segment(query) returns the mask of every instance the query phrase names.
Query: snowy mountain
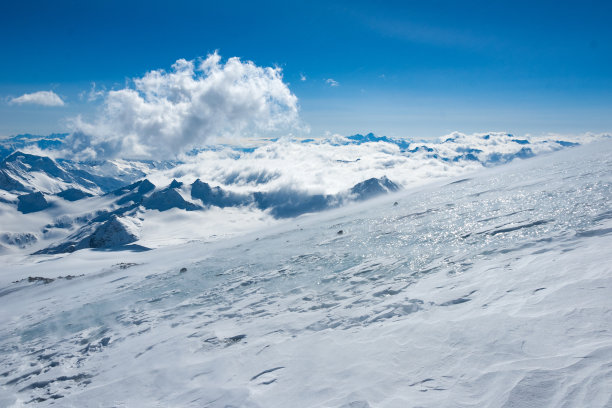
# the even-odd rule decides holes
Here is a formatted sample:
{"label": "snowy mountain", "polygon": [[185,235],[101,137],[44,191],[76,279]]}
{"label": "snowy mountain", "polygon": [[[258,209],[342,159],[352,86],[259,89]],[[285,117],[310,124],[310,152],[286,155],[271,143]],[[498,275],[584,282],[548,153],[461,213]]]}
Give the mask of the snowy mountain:
{"label": "snowy mountain", "polygon": [[[69,188],[79,189],[91,193],[98,193],[103,191],[96,182],[104,185],[105,178],[96,177],[85,172],[78,173],[71,171],[67,171],[55,161],[48,157],[28,154],[17,151],[7,156],[0,164],[0,171],[3,182],[0,188],[7,190],[54,193],[60,192]],[[118,180],[109,179],[108,182],[118,182]]]}
{"label": "snowy mountain", "polygon": [[[79,201],[70,207],[64,206],[64,211],[57,210],[53,213],[55,220],[40,226],[44,239],[31,241],[41,244],[47,240],[49,246],[36,251],[35,254],[53,254],[69,252],[86,248],[109,247],[110,244],[94,245],[95,237],[101,228],[107,230],[108,224],[118,226],[129,224],[141,225],[152,211],[163,212],[171,210],[196,211],[205,211],[212,206],[223,208],[232,207],[252,208],[267,211],[272,218],[287,218],[310,212],[319,211],[335,207],[348,200],[362,200],[398,190],[398,186],[385,177],[378,179],[372,178],[356,185],[347,193],[335,196],[311,196],[298,191],[266,192],[256,192],[240,195],[225,191],[218,186],[213,188],[199,180],[189,185],[173,180],[167,187],[157,188],[149,181],[145,179],[98,197],[93,196],[76,189],[66,190],[56,195],[70,202]],[[60,207],[59,200],[48,202],[40,191],[17,196],[17,210],[23,214],[42,212],[51,207]],[[104,241],[121,245],[137,241],[138,233],[128,234],[121,228],[112,228],[119,235],[114,239],[110,238]],[[37,232],[30,232],[32,236],[38,237]]]}
{"label": "snowy mountain", "polygon": [[[123,222],[141,226],[138,245],[164,246],[165,232],[156,222],[181,223],[180,241],[200,240],[209,241],[226,235],[227,231],[244,231],[239,228],[225,226],[218,231],[193,227],[200,222],[209,222],[220,209],[226,224],[250,225],[246,218],[272,224],[282,219],[335,208],[439,179],[447,179],[495,165],[575,146],[579,142],[552,138],[519,139],[509,134],[494,133],[475,135],[454,134],[436,142],[415,142],[375,136],[371,134],[315,140],[275,139],[251,148],[228,146],[212,146],[192,152],[178,161],[113,160],[81,162],[65,157],[69,137],[54,134],[47,138],[25,135],[2,141],[5,156],[0,165],[0,209],[3,219],[0,233],[13,237],[33,237],[26,239],[4,239],[0,252],[49,254],[88,248],[91,234],[114,217]],[[174,215],[162,216],[158,212],[169,212]],[[21,150],[36,151],[40,154],[26,153]],[[54,154],[54,159],[41,153]],[[177,211],[190,212],[178,216]]]}
{"label": "snowy mountain", "polygon": [[[69,201],[48,194],[50,208],[24,215],[2,202],[3,229],[19,214],[19,226],[33,225],[54,215],[57,222],[48,235],[84,223],[90,226],[78,242],[88,242],[84,249],[68,254],[6,257],[0,280],[0,406],[146,406],[345,407],[467,406],[609,407],[612,351],[611,317],[612,257],[612,145],[609,140],[467,173],[463,167],[444,178],[434,176],[427,184],[409,185],[397,167],[373,165],[373,174],[384,169],[389,179],[364,177],[360,183],[338,184],[318,192],[299,190],[327,211],[284,218],[262,203],[296,199],[295,193],[273,189],[283,173],[264,181],[242,182],[239,189],[216,182],[212,172],[206,182],[197,173],[161,183],[162,174],[151,174],[143,181],[107,194]],[[241,232],[205,242],[171,242],[193,223],[192,229],[232,230],[227,219],[250,224]],[[157,193],[154,203],[171,204],[193,203],[202,209],[146,209],[146,203]],[[27,235],[2,237],[33,249],[45,247]],[[138,246],[166,233],[164,247],[146,251]],[[498,154],[469,152],[480,160],[504,160],[503,145]],[[392,193],[357,202],[356,197],[382,191]],[[164,174],[174,176],[188,168],[186,162]],[[348,151],[339,166],[356,165]],[[330,209],[331,196],[349,200]],[[85,209],[109,208],[95,217]],[[439,154],[419,148],[414,154]],[[380,148],[385,141],[365,141]],[[515,155],[527,144],[516,143]],[[363,154],[357,164],[371,159]]]}

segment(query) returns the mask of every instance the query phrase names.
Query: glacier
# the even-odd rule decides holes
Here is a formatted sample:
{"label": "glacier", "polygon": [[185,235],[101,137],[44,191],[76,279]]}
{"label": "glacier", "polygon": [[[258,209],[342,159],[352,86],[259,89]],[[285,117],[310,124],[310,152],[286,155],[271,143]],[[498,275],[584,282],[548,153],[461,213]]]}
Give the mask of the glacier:
{"label": "glacier", "polygon": [[[525,407],[612,407],[612,208],[612,141],[606,140],[573,147],[554,140],[539,144],[505,135],[461,142],[462,135],[434,147],[395,144],[368,136],[330,140],[320,151],[316,143],[273,143],[246,153],[206,150],[195,154],[213,159],[202,165],[188,160],[147,175],[156,187],[185,174],[184,183],[167,186],[188,201],[187,184],[204,175],[236,194],[249,194],[255,188],[274,195],[287,180],[300,181],[295,174],[280,173],[255,161],[234,160],[235,155],[257,156],[264,163],[285,158],[309,145],[318,166],[330,145],[337,145],[338,166],[328,171],[337,178],[322,190],[306,186],[307,194],[336,195],[371,177],[387,177],[404,188],[364,201],[355,200],[325,211],[287,218],[272,217],[269,209],[245,206],[211,207],[205,211],[147,210],[128,224],[114,217],[98,235],[113,242],[107,231],[117,229],[142,246],[85,249],[68,254],[29,255],[43,240],[15,233],[54,220],[67,227],[48,229],[60,239],[69,234],[77,217],[61,218],[65,214],[84,214],[83,203],[102,203],[110,207],[118,195],[100,195],[71,202],[50,199],[50,208],[17,217],[10,191],[4,197],[2,219],[7,238],[18,243],[3,257],[0,278],[0,406],[88,406],[275,407],[293,406],[366,407]],[[213,239],[179,239],[186,225]],[[139,163],[125,172],[140,178],[146,166]],[[236,164],[227,170],[218,164],[227,160]],[[19,179],[21,185],[37,182],[25,176]],[[61,188],[74,184],[74,178],[66,178]],[[58,184],[44,182],[56,193]]]}

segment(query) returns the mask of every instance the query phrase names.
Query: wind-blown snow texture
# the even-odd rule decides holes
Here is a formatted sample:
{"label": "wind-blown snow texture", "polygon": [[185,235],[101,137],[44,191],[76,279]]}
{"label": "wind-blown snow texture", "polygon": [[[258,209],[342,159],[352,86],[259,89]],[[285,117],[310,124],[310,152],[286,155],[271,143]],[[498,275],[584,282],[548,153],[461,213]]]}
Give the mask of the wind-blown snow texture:
{"label": "wind-blown snow texture", "polygon": [[344,208],[288,220],[244,236],[207,244],[195,243],[141,252],[80,251],[61,258],[38,258],[13,265],[0,276],[0,406],[86,406],[284,407],[288,406],[373,407],[526,407],[608,407],[612,405],[612,251],[612,142],[601,142],[491,169],[459,179],[414,188]]}

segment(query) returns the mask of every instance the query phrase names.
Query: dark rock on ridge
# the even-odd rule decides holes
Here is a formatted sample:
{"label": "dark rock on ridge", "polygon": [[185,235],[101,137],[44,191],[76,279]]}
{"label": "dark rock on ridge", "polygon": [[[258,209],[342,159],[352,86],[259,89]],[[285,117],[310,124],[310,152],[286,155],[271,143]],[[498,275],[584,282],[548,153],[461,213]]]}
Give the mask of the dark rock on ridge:
{"label": "dark rock on ridge", "polygon": [[18,197],[18,205],[17,210],[25,214],[36,212],[46,209],[50,206],[46,200],[41,192],[32,193],[23,195]]}
{"label": "dark rock on ridge", "polygon": [[91,194],[75,188],[70,188],[68,189],[56,194],[58,196],[68,201],[77,201],[84,198],[88,197],[92,197],[93,195]]}
{"label": "dark rock on ridge", "polygon": [[354,196],[356,200],[365,200],[379,195],[397,191],[399,190],[399,186],[390,180],[385,176],[378,178],[371,178],[355,185],[351,188],[350,193]]}

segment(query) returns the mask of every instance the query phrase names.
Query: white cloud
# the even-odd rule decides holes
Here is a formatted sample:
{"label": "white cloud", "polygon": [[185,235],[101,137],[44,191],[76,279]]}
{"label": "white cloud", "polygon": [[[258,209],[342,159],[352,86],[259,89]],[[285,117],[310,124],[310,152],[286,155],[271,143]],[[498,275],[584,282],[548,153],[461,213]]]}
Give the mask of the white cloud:
{"label": "white cloud", "polygon": [[327,78],[329,79],[326,79],[326,83],[328,83],[331,87],[335,87],[339,86],[339,82],[331,78]]}
{"label": "white cloud", "polygon": [[222,64],[220,55],[215,53],[200,61],[177,60],[169,72],[158,70],[148,72],[143,77],[134,79],[132,86],[106,93],[102,109],[96,120],[88,121],[80,117],[73,119],[72,146],[84,156],[95,157],[169,158],[216,137],[241,137],[297,128],[298,118],[297,98],[283,81],[280,68],[260,67],[249,61],[244,62],[234,56]]}
{"label": "white cloud", "polygon": [[557,140],[571,140],[582,143],[609,138],[605,135],[593,136],[586,135],[575,139],[555,136],[536,138],[529,138],[529,144],[516,143],[519,138],[504,133],[474,134],[464,134],[456,132],[442,137],[439,141],[413,142],[403,149],[397,144],[384,141],[358,143],[340,135],[328,134],[323,138],[306,143],[302,140],[285,138],[260,144],[252,152],[228,147],[208,149],[197,154],[183,157],[180,166],[147,175],[155,185],[167,185],[174,177],[190,184],[198,177],[203,181],[237,192],[298,190],[308,194],[335,194],[345,192],[354,185],[369,178],[386,176],[394,182],[407,188],[436,180],[463,175],[490,166],[525,156],[520,153],[527,149],[535,155],[562,149]]}
{"label": "white cloud", "polygon": [[304,74],[300,73],[300,80],[302,81],[306,81],[307,79],[307,78]]}
{"label": "white cloud", "polygon": [[20,105],[25,104],[31,104],[54,107],[57,106],[64,106],[64,102],[57,94],[52,91],[40,91],[32,93],[25,94],[10,100],[9,104],[16,104]]}
{"label": "white cloud", "polygon": [[84,91],[79,94],[80,99],[82,100],[86,99],[89,102],[93,102],[99,99],[103,99],[106,94],[104,86],[102,89],[97,88],[96,82],[92,82],[91,84],[91,88],[88,92]]}

